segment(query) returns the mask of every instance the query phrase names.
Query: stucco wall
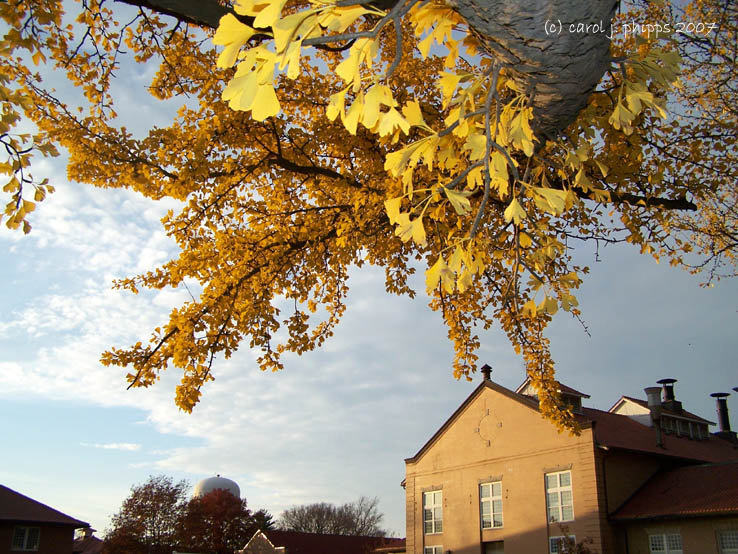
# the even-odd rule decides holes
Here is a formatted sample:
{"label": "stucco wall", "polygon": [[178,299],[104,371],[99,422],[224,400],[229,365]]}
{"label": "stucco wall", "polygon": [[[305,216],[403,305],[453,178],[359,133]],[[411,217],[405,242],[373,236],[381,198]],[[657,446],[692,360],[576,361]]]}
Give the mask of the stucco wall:
{"label": "stucco wall", "polygon": [[[562,534],[557,524],[547,524],[544,476],[546,472],[571,470],[574,511],[574,521],[565,524],[579,541],[588,536],[594,540],[593,551],[602,552],[600,523],[603,514],[598,502],[595,455],[591,429],[583,429],[579,437],[560,432],[534,409],[490,387],[481,390],[436,441],[419,457],[406,463],[407,533],[407,553],[422,554],[424,545],[441,544],[444,552],[450,550],[455,554],[480,554],[483,542],[504,540],[505,552],[548,552],[548,537]],[[491,480],[502,480],[504,526],[498,529],[482,530],[480,523],[479,484]],[[443,533],[434,535],[423,534],[422,492],[436,489],[443,490]]]}
{"label": "stucco wall", "polygon": [[716,518],[701,518],[674,520],[635,522],[626,525],[627,533],[628,550],[629,554],[649,554],[649,534],[680,533],[682,540],[684,554],[719,554],[717,539],[717,533],[721,530],[738,530],[738,517],[718,517]]}

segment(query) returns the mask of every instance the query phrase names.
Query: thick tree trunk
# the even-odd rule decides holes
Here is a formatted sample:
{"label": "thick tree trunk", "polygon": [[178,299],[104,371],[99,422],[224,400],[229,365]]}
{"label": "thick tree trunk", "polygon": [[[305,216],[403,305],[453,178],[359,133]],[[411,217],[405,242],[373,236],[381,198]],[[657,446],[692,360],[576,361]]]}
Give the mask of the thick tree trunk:
{"label": "thick tree trunk", "polygon": [[[456,9],[466,20],[476,35],[490,54],[513,69],[519,82],[533,93],[534,129],[537,134],[550,137],[556,136],[574,120],[609,66],[610,23],[620,0],[535,0],[527,2],[512,0],[450,0]],[[580,23],[591,27],[577,33],[577,27]]]}
{"label": "thick tree trunk", "polygon": [[[574,120],[609,66],[609,25],[620,0],[534,0],[522,3],[515,0],[450,0],[451,5],[464,17],[489,54],[512,69],[519,83],[533,94],[534,130],[540,138],[556,136]],[[115,0],[132,5],[145,7],[190,23],[213,28],[217,27],[221,17],[230,11],[215,0]],[[577,24],[590,24],[590,28],[577,32]],[[383,3],[395,3],[397,0],[384,0]],[[574,33],[569,27],[574,24]]]}

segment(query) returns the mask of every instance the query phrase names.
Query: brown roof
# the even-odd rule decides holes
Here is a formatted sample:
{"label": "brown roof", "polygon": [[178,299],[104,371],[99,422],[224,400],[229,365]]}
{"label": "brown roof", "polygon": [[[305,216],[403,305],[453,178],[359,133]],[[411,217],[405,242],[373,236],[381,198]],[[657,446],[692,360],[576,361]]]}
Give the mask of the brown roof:
{"label": "brown roof", "polygon": [[264,534],[275,547],[285,547],[289,554],[367,554],[378,548],[405,545],[405,539],[357,536],[334,535],[307,533],[294,531],[266,530]]}
{"label": "brown roof", "polygon": [[[715,422],[710,421],[685,410],[678,412],[669,409],[662,405],[662,413],[668,415],[693,420],[702,423],[714,425]],[[635,403],[648,410],[648,404],[646,400],[644,400],[627,396],[622,396],[621,399],[616,402],[610,410],[612,410],[621,400],[626,399]]]}
{"label": "brown roof", "polygon": [[611,518],[618,520],[627,520],[738,514],[738,462],[720,464],[710,464],[683,467],[670,471],[657,474],[635,493]]}
{"label": "brown roof", "polygon": [[89,536],[90,537],[79,538],[75,539],[73,545],[73,554],[101,554],[103,546],[103,541],[97,537]]}
{"label": "brown roof", "polygon": [[88,527],[89,524],[71,517],[48,506],[25,496],[7,487],[0,485],[0,520],[11,521],[49,523],[73,526],[75,528]]}
{"label": "brown roof", "polygon": [[655,430],[651,427],[646,426],[626,416],[589,408],[582,408],[583,420],[594,423],[594,433],[596,442],[602,446],[624,450],[654,454],[661,456],[711,463],[730,461],[738,461],[738,448],[728,441],[712,436],[707,439],[699,440],[676,436],[672,434],[663,434],[663,447],[657,446],[656,441]]}

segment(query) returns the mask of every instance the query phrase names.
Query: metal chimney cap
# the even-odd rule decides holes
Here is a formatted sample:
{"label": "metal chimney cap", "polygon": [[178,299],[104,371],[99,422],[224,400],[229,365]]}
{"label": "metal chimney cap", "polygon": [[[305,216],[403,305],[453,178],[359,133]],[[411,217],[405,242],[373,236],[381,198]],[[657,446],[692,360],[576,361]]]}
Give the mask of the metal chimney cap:
{"label": "metal chimney cap", "polygon": [[729,396],[730,394],[731,393],[719,392],[714,392],[716,393],[711,393],[710,396],[714,398],[725,398]]}
{"label": "metal chimney cap", "polygon": [[670,378],[665,378],[657,381],[658,384],[665,385],[672,384],[678,381],[676,380],[678,379]]}

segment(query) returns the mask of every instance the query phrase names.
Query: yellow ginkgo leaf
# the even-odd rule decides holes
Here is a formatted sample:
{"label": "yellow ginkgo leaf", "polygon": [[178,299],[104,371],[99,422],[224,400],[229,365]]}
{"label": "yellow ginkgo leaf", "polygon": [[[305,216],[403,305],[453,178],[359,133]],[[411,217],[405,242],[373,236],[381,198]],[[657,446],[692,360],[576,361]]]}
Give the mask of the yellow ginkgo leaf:
{"label": "yellow ginkgo leaf", "polygon": [[513,221],[517,225],[523,220],[527,218],[527,214],[521,205],[518,201],[516,197],[512,201],[504,211],[504,217],[507,222]]}
{"label": "yellow ginkgo leaf", "polygon": [[273,86],[269,85],[263,85],[258,87],[251,109],[253,119],[257,121],[262,121],[279,113],[280,105],[275,92]]}

